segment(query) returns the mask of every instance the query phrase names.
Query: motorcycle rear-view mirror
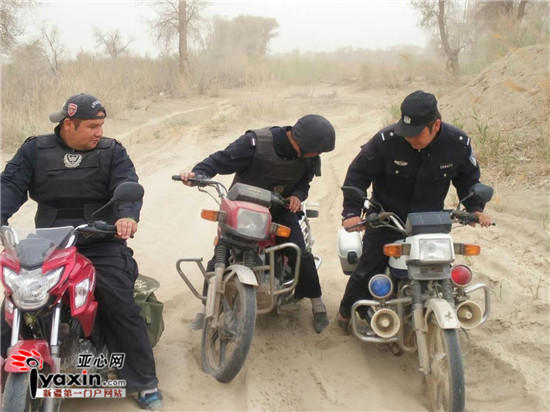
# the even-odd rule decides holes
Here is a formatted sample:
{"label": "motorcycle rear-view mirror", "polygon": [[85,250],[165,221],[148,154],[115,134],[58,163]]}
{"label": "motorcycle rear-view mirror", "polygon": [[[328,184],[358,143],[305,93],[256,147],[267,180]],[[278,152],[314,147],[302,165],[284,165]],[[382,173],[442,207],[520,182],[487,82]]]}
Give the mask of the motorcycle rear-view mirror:
{"label": "motorcycle rear-view mirror", "polygon": [[464,198],[460,200],[459,204],[470,198],[474,196],[479,197],[482,201],[486,203],[492,198],[493,192],[493,188],[487,185],[480,183],[476,183],[471,187],[468,195]]}
{"label": "motorcycle rear-view mirror", "polygon": [[487,185],[481,183],[477,183],[470,189],[470,193],[479,197],[485,202],[486,202],[490,201],[493,195],[493,188]]}
{"label": "motorcycle rear-view mirror", "polygon": [[133,202],[138,201],[142,199],[144,195],[144,189],[139,183],[135,182],[123,182],[116,187],[113,193],[113,197],[103,206],[95,211],[91,214],[90,218],[93,218],[106,208],[114,203],[118,203]]}
{"label": "motorcycle rear-view mirror", "polygon": [[139,200],[143,198],[144,194],[144,189],[139,183],[135,182],[123,182],[116,187],[114,191],[112,201],[118,203],[130,202],[134,202]]}
{"label": "motorcycle rear-view mirror", "polygon": [[344,195],[349,195],[356,199],[360,201],[364,201],[367,194],[356,187],[350,186],[344,186],[341,188],[344,193]]}

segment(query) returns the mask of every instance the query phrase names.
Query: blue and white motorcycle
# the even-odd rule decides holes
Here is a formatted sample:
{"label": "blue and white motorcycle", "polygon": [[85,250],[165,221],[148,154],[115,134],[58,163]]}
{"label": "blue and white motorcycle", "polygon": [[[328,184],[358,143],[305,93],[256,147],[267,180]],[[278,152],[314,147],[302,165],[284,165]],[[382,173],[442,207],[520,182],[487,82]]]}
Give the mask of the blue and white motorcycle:
{"label": "blue and white motorcycle", "polygon": [[[403,235],[403,239],[384,246],[384,254],[390,258],[386,273],[377,274],[370,280],[368,287],[373,299],[359,300],[352,306],[350,328],[353,335],[365,342],[389,345],[395,355],[409,352],[418,354],[419,370],[425,378],[428,400],[432,410],[456,412],[465,410],[465,391],[463,362],[459,334],[482,324],[488,319],[490,312],[490,296],[488,287],[483,283],[472,284],[472,270],[465,264],[452,265],[456,255],[473,256],[481,253],[478,245],[453,242],[451,231],[453,222],[465,225],[478,222],[477,216],[459,209],[409,214],[405,223],[394,213],[385,211],[376,201],[366,199],[365,193],[354,187],[342,187],[346,193],[360,196],[365,205],[362,223],[356,225],[368,228],[387,228]],[[361,232],[347,232],[342,228],[339,232],[339,255],[343,271],[350,275],[357,263],[362,251]],[[459,203],[472,196],[478,196],[486,202],[491,199],[493,191],[491,187],[478,183],[472,187],[469,195]],[[477,291],[483,291],[475,302],[469,295]],[[366,212],[375,209],[376,213]]]}

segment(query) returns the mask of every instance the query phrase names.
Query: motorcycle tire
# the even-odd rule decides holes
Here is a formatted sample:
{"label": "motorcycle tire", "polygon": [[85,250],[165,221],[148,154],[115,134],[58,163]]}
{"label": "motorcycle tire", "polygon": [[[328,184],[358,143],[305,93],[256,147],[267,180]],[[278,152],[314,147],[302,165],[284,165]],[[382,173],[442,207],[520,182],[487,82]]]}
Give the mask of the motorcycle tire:
{"label": "motorcycle tire", "polygon": [[426,377],[427,392],[429,405],[432,411],[437,412],[463,412],[465,405],[465,391],[463,361],[457,333],[456,329],[441,329],[432,314],[428,323],[427,343],[430,362],[430,373]]}
{"label": "motorcycle tire", "polygon": [[228,383],[239,373],[246,359],[253,338],[256,316],[256,295],[254,286],[242,284],[235,275],[226,283],[219,310],[214,316],[218,319],[218,327],[212,327],[212,318],[207,319],[203,328],[202,341],[202,366],[204,371],[212,375],[219,381],[223,383]]}
{"label": "motorcycle tire", "polygon": [[[6,380],[3,394],[2,411],[11,412],[36,412],[43,411],[45,406],[44,403],[45,399],[32,399],[30,395],[29,388],[30,372],[26,372],[24,373],[9,373]],[[55,399],[53,406],[53,412],[59,412],[61,409],[61,399]]]}

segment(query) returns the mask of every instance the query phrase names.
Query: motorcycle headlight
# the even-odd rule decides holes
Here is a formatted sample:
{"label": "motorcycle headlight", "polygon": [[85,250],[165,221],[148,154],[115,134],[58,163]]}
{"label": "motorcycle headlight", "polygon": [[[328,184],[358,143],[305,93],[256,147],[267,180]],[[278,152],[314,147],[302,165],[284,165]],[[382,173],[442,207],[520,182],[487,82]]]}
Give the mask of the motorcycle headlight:
{"label": "motorcycle headlight", "polygon": [[49,296],[49,290],[58,283],[64,268],[62,267],[55,269],[43,274],[41,268],[30,270],[21,269],[19,274],[4,266],[4,280],[6,284],[13,292],[12,298],[16,306],[24,310],[34,310],[38,309],[47,303]]}
{"label": "motorcycle headlight", "polygon": [[452,261],[452,245],[449,238],[442,238],[438,239],[436,238],[434,239],[420,239],[419,241],[420,261],[432,261],[434,262],[439,261]]}
{"label": "motorcycle headlight", "polygon": [[240,234],[256,239],[263,239],[266,237],[268,220],[268,213],[260,213],[245,209],[240,209],[237,214],[237,229]]}

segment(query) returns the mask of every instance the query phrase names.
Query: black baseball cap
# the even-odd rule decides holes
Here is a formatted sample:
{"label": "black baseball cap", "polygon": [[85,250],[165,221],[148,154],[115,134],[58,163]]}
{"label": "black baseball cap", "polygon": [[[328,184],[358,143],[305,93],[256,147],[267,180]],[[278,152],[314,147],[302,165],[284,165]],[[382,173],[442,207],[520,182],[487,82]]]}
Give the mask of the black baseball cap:
{"label": "black baseball cap", "polygon": [[[59,123],[67,117],[82,119],[98,119],[106,117],[107,113],[102,103],[95,97],[91,95],[83,93],[75,95],[68,98],[60,111],[50,114],[49,118],[52,123]],[[104,115],[97,115],[100,111],[104,112]]]}
{"label": "black baseball cap", "polygon": [[439,113],[437,106],[437,101],[435,95],[419,90],[408,95],[403,101],[401,105],[401,118],[396,125],[394,131],[397,135],[405,137],[410,137],[418,135],[426,126],[437,118]]}
{"label": "black baseball cap", "polygon": [[322,116],[314,114],[308,114],[308,115],[301,117],[292,128],[292,134],[302,153],[319,153],[332,151],[335,146],[335,131],[333,126],[327,119]]}

